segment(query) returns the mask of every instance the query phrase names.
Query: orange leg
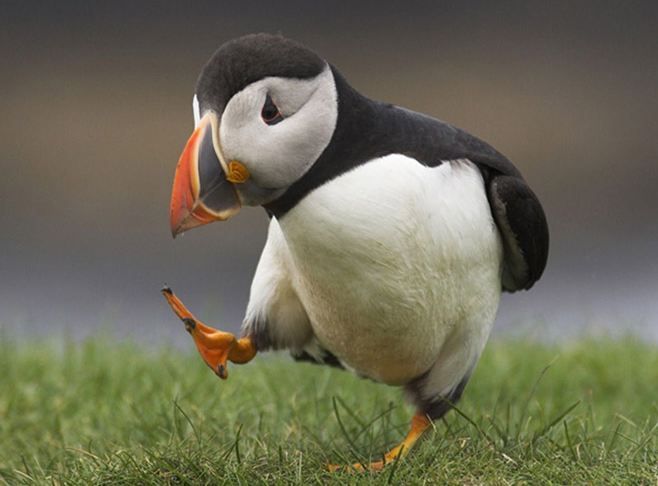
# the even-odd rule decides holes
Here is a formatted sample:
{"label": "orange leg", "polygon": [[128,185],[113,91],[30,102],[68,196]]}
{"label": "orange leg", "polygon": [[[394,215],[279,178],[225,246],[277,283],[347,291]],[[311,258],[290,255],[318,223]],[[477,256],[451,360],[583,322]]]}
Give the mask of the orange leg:
{"label": "orange leg", "polygon": [[334,472],[342,470],[355,470],[359,472],[370,471],[380,471],[388,464],[395,461],[396,459],[404,457],[426,430],[430,427],[432,423],[428,416],[420,412],[416,412],[411,421],[411,427],[405,439],[397,446],[386,453],[382,460],[371,463],[365,467],[359,463],[354,464],[350,466],[330,465],[328,467],[330,472]]}
{"label": "orange leg", "polygon": [[258,353],[250,337],[237,339],[232,333],[220,331],[206,325],[194,317],[179,299],[175,296],[170,288],[164,286],[162,293],[174,312],[183,322],[187,331],[193,338],[199,352],[204,361],[220,378],[224,379],[228,378],[227,361],[241,364],[249,362]]}

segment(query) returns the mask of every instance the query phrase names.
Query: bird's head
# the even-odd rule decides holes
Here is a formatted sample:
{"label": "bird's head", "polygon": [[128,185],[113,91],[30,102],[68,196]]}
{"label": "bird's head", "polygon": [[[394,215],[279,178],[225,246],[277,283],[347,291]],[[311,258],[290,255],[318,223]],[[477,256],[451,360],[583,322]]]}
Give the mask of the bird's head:
{"label": "bird's head", "polygon": [[184,149],[176,168],[170,208],[171,231],[174,236],[189,229],[215,221],[228,219],[238,212],[242,205],[258,206],[273,202],[306,173],[330,142],[336,126],[338,107],[335,81],[330,66],[315,53],[297,43],[280,36],[258,34],[238,38],[223,45],[214,53],[201,72],[193,100],[195,129]]}

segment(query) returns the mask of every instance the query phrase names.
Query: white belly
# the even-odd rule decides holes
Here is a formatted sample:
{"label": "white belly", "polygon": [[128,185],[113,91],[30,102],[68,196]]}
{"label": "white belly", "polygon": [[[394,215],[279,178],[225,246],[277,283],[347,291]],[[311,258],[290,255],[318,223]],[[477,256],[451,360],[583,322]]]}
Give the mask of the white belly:
{"label": "white belly", "polygon": [[[358,373],[389,384],[403,384],[429,370],[444,352],[458,357],[465,367],[472,365],[485,343],[495,316],[501,292],[501,242],[488,205],[480,171],[467,161],[445,163],[435,168],[428,168],[409,158],[395,154],[365,164],[320,187],[308,195],[279,222],[295,268],[293,285],[310,319],[313,330],[321,344]],[[455,341],[463,348],[455,354]]]}

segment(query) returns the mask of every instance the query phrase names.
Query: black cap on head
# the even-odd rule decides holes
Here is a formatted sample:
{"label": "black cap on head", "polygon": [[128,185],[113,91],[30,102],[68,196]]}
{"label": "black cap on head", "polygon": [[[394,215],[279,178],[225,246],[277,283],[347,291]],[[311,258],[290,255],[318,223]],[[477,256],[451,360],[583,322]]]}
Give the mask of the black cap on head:
{"label": "black cap on head", "polygon": [[325,61],[312,51],[298,43],[279,35],[263,34],[252,34],[235,39],[225,43],[214,53],[204,67],[197,82],[196,92],[200,105],[211,107],[221,113],[231,97],[248,85],[263,78],[272,76],[303,79],[314,77],[321,73],[325,66]]}

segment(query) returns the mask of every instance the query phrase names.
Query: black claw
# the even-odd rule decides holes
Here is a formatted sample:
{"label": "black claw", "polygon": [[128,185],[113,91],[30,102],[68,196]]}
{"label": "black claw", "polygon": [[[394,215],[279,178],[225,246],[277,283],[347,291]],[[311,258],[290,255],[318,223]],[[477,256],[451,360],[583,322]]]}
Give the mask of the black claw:
{"label": "black claw", "polygon": [[173,292],[169,286],[165,283],[161,290],[162,293],[166,293],[170,295],[173,295]]}
{"label": "black claw", "polygon": [[183,318],[182,320],[185,325],[186,330],[189,334],[196,326],[196,322],[194,319],[190,318]]}
{"label": "black claw", "polygon": [[217,373],[220,378],[226,378],[226,368],[224,364],[219,364],[218,366]]}

